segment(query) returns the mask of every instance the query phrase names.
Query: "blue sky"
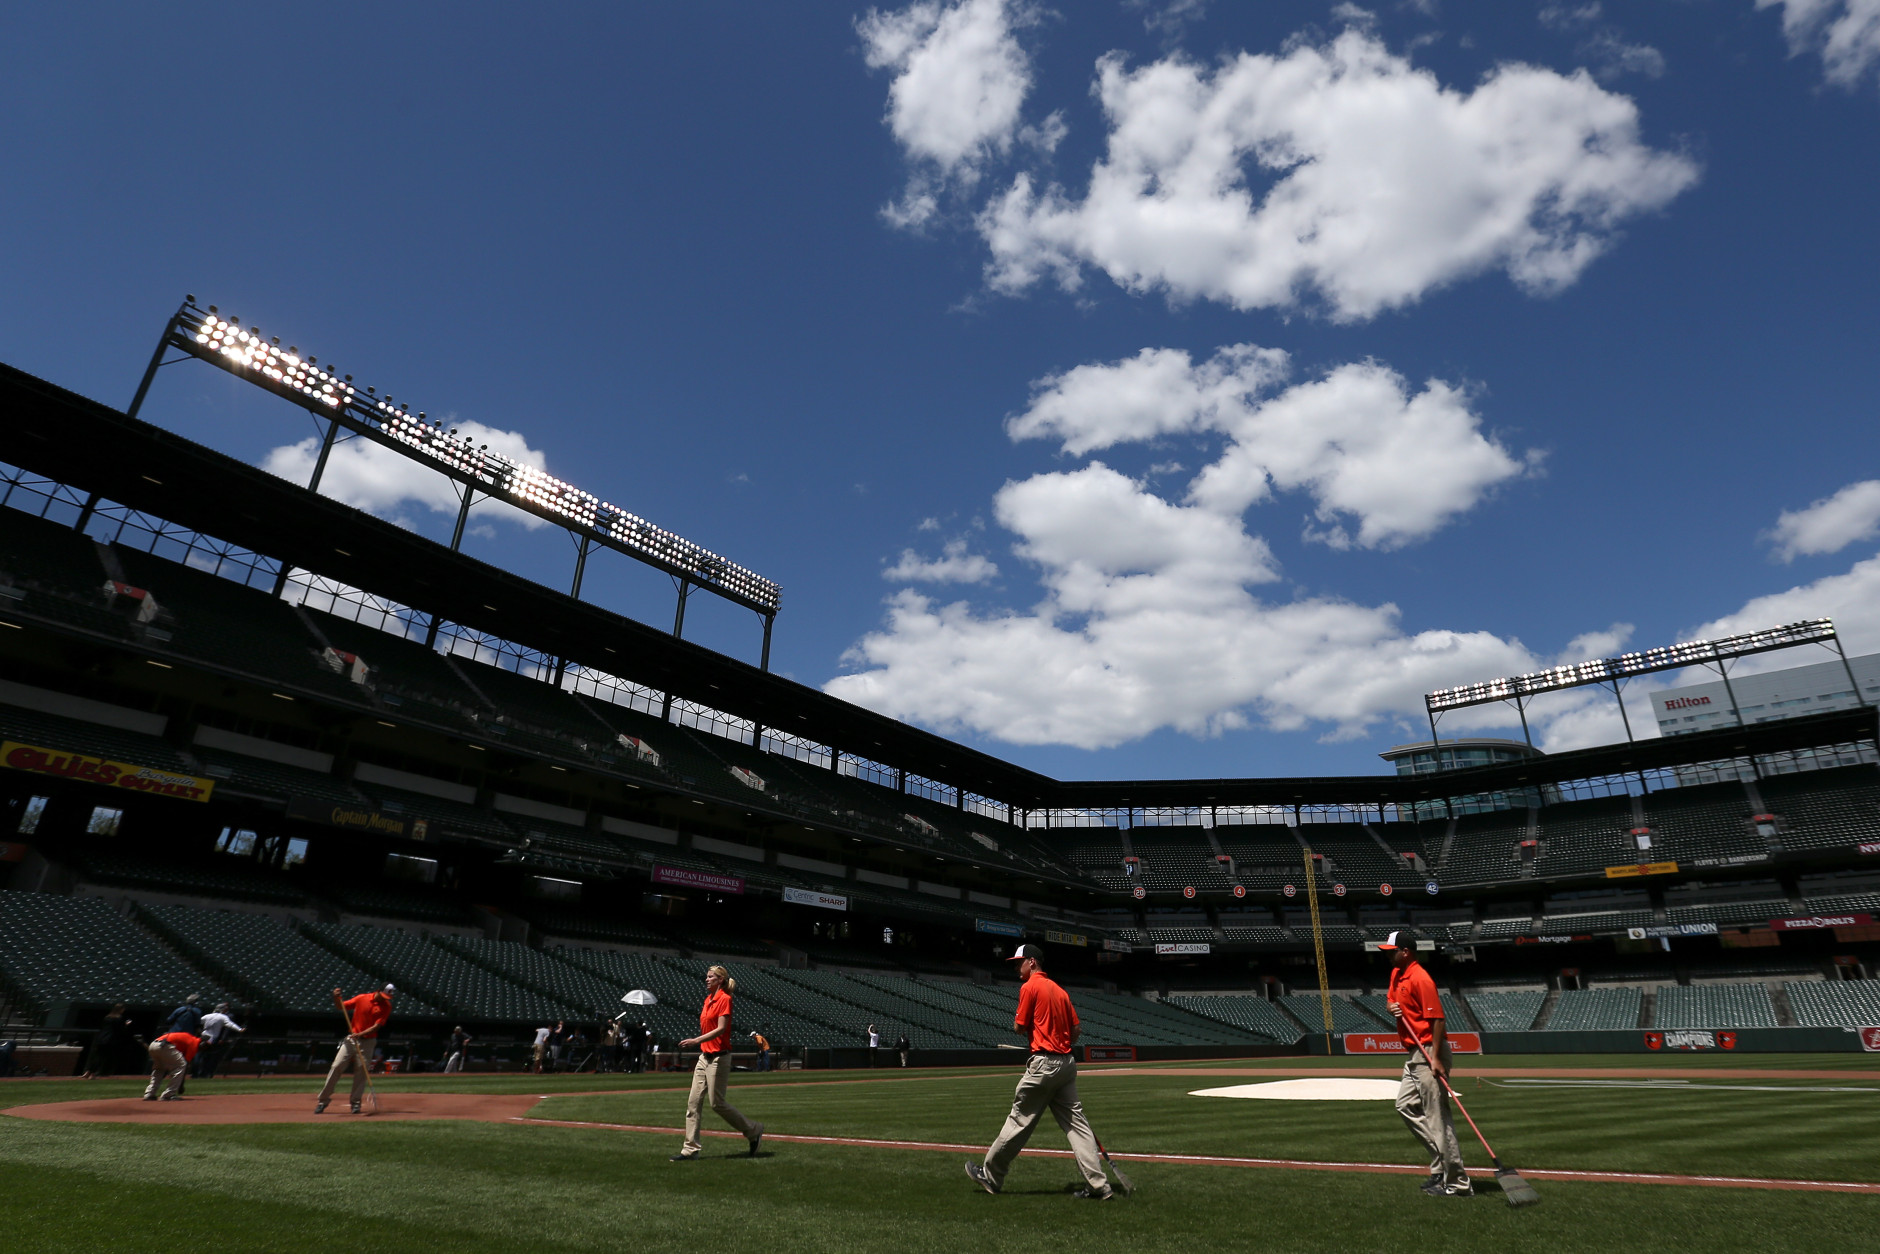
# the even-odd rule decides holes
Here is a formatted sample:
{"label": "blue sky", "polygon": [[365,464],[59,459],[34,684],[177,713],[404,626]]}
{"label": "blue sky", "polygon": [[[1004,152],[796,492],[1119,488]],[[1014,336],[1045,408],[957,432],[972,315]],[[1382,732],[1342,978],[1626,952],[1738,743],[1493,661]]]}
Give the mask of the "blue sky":
{"label": "blue sky", "polygon": [[[784,584],[774,668],[1061,777],[1367,773],[1380,747],[1419,735],[1424,690],[1628,647],[1831,614],[1859,652],[1880,649],[1877,293],[1880,289],[1880,5],[1874,0],[1656,0],[1626,5],[1429,1],[1372,5],[937,0],[905,6],[728,4],[406,8],[57,7],[0,18],[0,359],[94,397],[125,405],[164,319],[186,291],[547,468]],[[304,474],[308,417],[218,371],[188,363],[162,375],[143,416],[255,463]],[[449,534],[436,483],[369,458],[341,458],[326,488],[435,537]],[[572,563],[565,537],[487,513],[469,550],[560,584]],[[671,622],[665,578],[613,558],[590,565],[587,596],[653,623]],[[1611,703],[1578,696],[1538,712],[1543,743],[1561,748],[1619,736]],[[759,626],[747,612],[694,597],[687,636],[755,661]]]}

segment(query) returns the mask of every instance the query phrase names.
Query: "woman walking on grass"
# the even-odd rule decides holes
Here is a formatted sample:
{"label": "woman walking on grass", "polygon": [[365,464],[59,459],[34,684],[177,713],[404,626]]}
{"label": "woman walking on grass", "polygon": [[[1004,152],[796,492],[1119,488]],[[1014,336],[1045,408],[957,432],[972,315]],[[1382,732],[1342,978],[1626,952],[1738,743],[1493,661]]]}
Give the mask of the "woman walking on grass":
{"label": "woman walking on grass", "polygon": [[700,1052],[690,1089],[685,1124],[685,1138],[680,1151],[670,1161],[691,1161],[701,1157],[700,1124],[703,1106],[708,1101],[714,1111],[748,1140],[750,1156],[756,1157],[765,1126],[749,1120],[726,1100],[726,1090],[731,1063],[732,999],[735,983],[723,965],[710,966],[705,977],[706,995],[700,1017],[700,1035],[679,1041],[680,1050],[697,1047]]}

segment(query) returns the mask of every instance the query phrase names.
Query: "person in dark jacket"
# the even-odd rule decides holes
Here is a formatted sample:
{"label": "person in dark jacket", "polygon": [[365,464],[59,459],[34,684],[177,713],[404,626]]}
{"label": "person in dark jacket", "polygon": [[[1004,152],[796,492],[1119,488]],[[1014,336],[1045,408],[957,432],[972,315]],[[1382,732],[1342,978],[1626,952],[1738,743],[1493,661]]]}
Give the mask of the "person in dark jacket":
{"label": "person in dark jacket", "polygon": [[114,1006],[105,1017],[91,1043],[87,1056],[86,1068],[82,1078],[110,1077],[118,1070],[123,1053],[130,1040],[129,1022],[126,1017],[127,1006],[121,1003]]}
{"label": "person in dark jacket", "polygon": [[[180,1032],[201,1039],[204,1015],[199,1005],[200,995],[192,993],[166,1017],[159,1029],[159,1036]],[[175,1085],[174,1091],[179,1097],[183,1094],[186,1084],[186,1078]]]}

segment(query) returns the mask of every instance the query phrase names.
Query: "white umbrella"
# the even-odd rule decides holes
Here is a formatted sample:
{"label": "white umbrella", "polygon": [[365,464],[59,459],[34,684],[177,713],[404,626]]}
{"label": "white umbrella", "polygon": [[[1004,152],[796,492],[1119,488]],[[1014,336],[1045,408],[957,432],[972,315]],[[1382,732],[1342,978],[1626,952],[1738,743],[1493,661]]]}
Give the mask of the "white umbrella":
{"label": "white umbrella", "polygon": [[655,1005],[659,1003],[656,996],[651,990],[637,989],[628,992],[621,997],[622,1002],[633,1005]]}

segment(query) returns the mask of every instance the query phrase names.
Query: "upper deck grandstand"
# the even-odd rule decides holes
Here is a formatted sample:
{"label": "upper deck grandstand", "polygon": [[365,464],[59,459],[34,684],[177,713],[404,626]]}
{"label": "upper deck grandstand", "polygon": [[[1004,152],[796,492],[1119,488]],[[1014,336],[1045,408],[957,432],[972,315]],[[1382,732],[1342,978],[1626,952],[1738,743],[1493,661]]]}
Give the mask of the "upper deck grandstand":
{"label": "upper deck grandstand", "polygon": [[[1839,1025],[1874,1005],[1866,980],[1845,995],[1811,987],[1834,974],[1872,975],[1880,881],[1875,712],[1869,707],[1417,775],[1062,782],[861,708],[513,574],[9,368],[0,367],[0,731],[6,743],[0,992],[16,1025],[84,1026],[115,1001],[153,1005],[193,992],[236,998],[284,1031],[319,1019],[329,983],[392,979],[411,992],[400,1019],[420,1031],[467,1019],[489,1033],[606,1014],[626,986],[688,996],[698,958],[728,957],[750,971],[743,1017],[811,1050],[858,1045],[869,1022],[926,1050],[990,1050],[1008,1037],[1009,991],[983,992],[998,947],[1021,935],[1046,942],[1065,978],[1085,984],[1086,1042],[1227,1051],[1287,1045],[1323,1030],[1305,888],[1310,858],[1339,1031],[1385,1031],[1381,966],[1363,947],[1400,928],[1448,955],[1440,978],[1502,985],[1467,997],[1484,1031]],[[676,1037],[685,1018],[657,1008],[655,1030]],[[1819,914],[1819,928],[1767,926]]]}

